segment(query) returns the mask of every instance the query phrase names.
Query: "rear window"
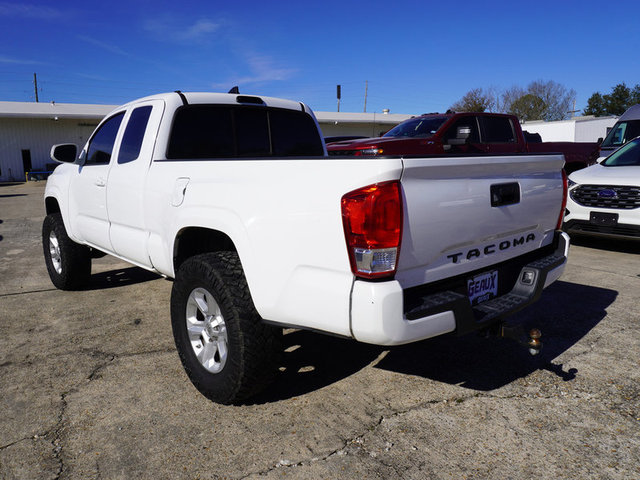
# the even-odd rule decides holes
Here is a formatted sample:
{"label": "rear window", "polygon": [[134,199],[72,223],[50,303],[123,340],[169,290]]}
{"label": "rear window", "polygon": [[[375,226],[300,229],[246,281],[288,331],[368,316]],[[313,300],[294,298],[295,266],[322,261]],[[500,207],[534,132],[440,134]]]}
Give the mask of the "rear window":
{"label": "rear window", "polygon": [[619,147],[635,137],[640,136],[640,120],[631,120],[617,123],[608,134],[603,142],[602,141],[601,147]]}
{"label": "rear window", "polygon": [[180,108],[175,115],[167,152],[167,159],[192,159],[250,157],[322,156],[324,153],[322,141],[315,123],[309,114],[292,110],[250,106],[188,105]]}

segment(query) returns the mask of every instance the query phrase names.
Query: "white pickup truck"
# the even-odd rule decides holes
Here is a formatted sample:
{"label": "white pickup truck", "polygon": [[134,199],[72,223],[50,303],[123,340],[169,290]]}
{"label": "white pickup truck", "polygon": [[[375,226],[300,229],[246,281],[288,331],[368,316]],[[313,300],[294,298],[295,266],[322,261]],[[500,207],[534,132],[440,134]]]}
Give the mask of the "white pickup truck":
{"label": "white pickup truck", "polygon": [[570,239],[561,230],[567,192],[562,155],[391,157],[328,157],[315,117],[305,104],[280,99],[232,94],[174,92],[143,98],[116,109],[102,121],[79,154],[74,144],[55,145],[51,157],[62,163],[48,179],[45,194],[46,217],[43,224],[43,246],[48,272],[56,288],[81,289],[89,283],[92,257],[106,253],[173,279],[171,318],[177,350],[191,381],[207,397],[221,403],[237,403],[261,390],[277,374],[282,327],[310,329],[380,345],[398,345],[452,332],[460,334],[492,326],[537,299],[544,288],[557,279],[565,268]]}

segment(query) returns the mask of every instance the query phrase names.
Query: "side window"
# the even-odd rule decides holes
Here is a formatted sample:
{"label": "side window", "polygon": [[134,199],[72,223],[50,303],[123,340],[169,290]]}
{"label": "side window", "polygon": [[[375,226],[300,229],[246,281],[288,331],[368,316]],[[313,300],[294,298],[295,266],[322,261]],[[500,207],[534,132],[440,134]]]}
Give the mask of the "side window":
{"label": "side window", "polygon": [[230,108],[205,105],[188,105],[180,108],[175,114],[166,158],[173,159],[199,159],[229,157],[234,156],[234,136]]}
{"label": "side window", "polygon": [[445,133],[443,139],[445,144],[451,139],[457,138],[458,128],[462,127],[466,127],[470,128],[469,143],[480,143],[477,122],[476,117],[468,116],[460,118],[451,125]]}
{"label": "side window", "polygon": [[124,115],[124,111],[114,116],[107,120],[93,136],[90,142],[85,162],[85,165],[91,165],[108,164],[110,160],[114,145],[116,136]]}
{"label": "side window", "polygon": [[483,143],[515,143],[516,141],[511,119],[503,117],[481,116],[480,120],[482,132]]}
{"label": "side window", "polygon": [[152,110],[152,106],[145,106],[134,109],[127,124],[120,147],[117,160],[119,164],[130,162],[138,158],[144,137],[149,118]]}

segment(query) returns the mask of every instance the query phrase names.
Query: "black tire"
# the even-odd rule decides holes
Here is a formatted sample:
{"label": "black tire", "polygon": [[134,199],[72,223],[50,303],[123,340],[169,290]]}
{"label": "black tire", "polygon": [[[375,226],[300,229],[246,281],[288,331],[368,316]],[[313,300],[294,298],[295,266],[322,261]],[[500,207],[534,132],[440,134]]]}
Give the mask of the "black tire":
{"label": "black tire", "polygon": [[279,356],[281,352],[282,330],[264,323],[254,307],[238,255],[234,252],[217,252],[194,256],[185,261],[178,271],[173,285],[171,297],[171,322],[176,346],[185,371],[193,384],[203,395],[217,403],[226,404],[237,404],[263,390],[274,378],[277,373]]}
{"label": "black tire", "polygon": [[46,265],[52,283],[58,288],[64,290],[81,290],[88,284],[91,273],[91,258],[90,249],[71,240],[68,236],[60,213],[54,213],[46,216],[43,223],[42,234],[43,251]]}

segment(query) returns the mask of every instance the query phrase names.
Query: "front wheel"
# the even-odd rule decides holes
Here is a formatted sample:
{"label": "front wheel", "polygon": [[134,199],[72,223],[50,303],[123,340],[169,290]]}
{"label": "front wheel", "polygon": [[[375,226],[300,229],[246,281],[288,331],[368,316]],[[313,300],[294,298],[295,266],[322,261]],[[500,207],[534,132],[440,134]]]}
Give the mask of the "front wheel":
{"label": "front wheel", "polygon": [[269,384],[277,372],[282,331],[276,328],[265,324],[254,307],[239,258],[235,252],[217,252],[198,255],[186,260],[177,273],[171,296],[171,319],[175,342],[181,361],[190,380],[203,395],[216,402],[224,404],[238,403],[257,393]]}
{"label": "front wheel", "polygon": [[42,234],[43,251],[46,265],[52,283],[58,288],[64,290],[78,290],[84,288],[88,282],[91,272],[91,256],[90,249],[71,240],[68,236],[60,213],[46,215],[43,223]]}

